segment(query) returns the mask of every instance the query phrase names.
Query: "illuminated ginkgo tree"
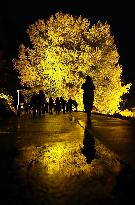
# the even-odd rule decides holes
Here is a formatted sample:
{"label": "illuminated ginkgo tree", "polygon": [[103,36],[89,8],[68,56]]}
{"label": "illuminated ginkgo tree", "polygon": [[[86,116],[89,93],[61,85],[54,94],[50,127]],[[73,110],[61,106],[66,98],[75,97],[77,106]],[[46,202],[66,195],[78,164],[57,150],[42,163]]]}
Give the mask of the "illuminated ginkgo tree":
{"label": "illuminated ginkgo tree", "polygon": [[79,105],[79,109],[83,111],[83,106],[82,97],[83,93],[81,86],[85,79],[85,75],[90,75],[92,78],[96,88],[95,93],[94,105],[99,112],[112,114],[119,111],[119,107],[123,94],[129,92],[130,84],[124,85],[121,81],[122,67],[119,63],[119,55],[114,41],[114,37],[111,35],[110,26],[107,22],[103,24],[99,20],[96,25],[91,26],[89,20],[80,16],[77,17],[59,12],[50,17],[47,21],[43,20],[38,20],[27,29],[27,33],[30,39],[31,45],[27,48],[22,44],[19,48],[18,59],[13,59],[14,68],[18,71],[21,80],[21,84],[36,89],[43,89],[48,97],[52,96],[53,98],[62,96],[67,100],[70,96],[77,101]]}

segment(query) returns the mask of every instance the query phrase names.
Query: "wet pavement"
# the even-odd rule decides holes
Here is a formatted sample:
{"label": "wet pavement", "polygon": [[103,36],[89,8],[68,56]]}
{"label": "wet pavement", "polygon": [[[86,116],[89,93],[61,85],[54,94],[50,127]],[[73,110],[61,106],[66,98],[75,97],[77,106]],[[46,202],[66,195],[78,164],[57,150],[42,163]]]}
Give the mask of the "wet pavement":
{"label": "wet pavement", "polygon": [[1,176],[0,191],[1,195],[0,200],[1,205],[11,204],[18,205],[64,205],[74,205],[78,204],[83,205],[94,204],[99,205],[108,204],[117,205],[123,203],[121,202],[129,203],[134,200],[135,174],[134,168],[121,158],[116,151],[114,152],[106,146],[107,140],[100,140],[100,138],[94,136],[95,131],[93,127],[98,127],[98,120],[100,125],[103,119],[98,116],[92,116],[92,121],[91,128],[86,122],[85,113],[72,113],[71,115],[67,112],[64,116],[62,113],[58,115],[55,114],[51,115],[47,114],[46,116],[40,118],[38,117],[33,119],[32,116],[23,116],[20,118],[14,117],[1,122],[0,127],[0,159],[1,163],[0,176]]}
{"label": "wet pavement", "polygon": [[[121,119],[103,116],[101,115],[95,115],[93,114],[91,118],[91,127],[89,130],[96,138],[100,140],[100,142],[110,149],[114,152],[118,154],[120,159],[125,161],[129,164],[135,168],[135,121],[125,120],[127,119]],[[80,125],[80,126],[85,127],[86,121],[86,117],[85,113],[79,112],[81,113],[73,113],[73,115]]]}

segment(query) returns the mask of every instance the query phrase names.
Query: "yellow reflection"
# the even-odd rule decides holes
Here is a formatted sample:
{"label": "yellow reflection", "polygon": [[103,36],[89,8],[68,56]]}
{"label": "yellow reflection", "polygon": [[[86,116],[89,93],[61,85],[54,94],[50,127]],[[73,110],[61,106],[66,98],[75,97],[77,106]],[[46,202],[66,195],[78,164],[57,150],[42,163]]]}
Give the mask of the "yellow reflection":
{"label": "yellow reflection", "polygon": [[116,160],[116,155],[102,145],[96,142],[96,154],[95,159],[92,160],[91,164],[87,164],[87,162],[86,158],[82,153],[83,144],[74,141],[74,142],[71,143],[63,142],[48,144],[44,144],[46,145],[39,147],[35,148],[37,147],[32,146],[28,148],[23,148],[21,154],[17,160],[18,165],[22,167],[25,165],[26,169],[30,166],[40,165],[45,171],[46,173],[50,175],[71,176],[82,174],[89,175],[87,176],[94,177],[92,176],[100,177],[104,175],[105,165],[111,171],[117,174],[120,170],[120,164],[118,160]]}
{"label": "yellow reflection", "polygon": [[86,160],[86,159],[81,152],[81,144],[76,143],[78,142],[69,143],[61,142],[59,143],[53,144],[50,148],[50,146],[45,147],[47,148],[43,155],[43,157],[44,157],[42,162],[45,167],[47,168],[47,172],[50,174],[58,174],[71,175],[75,175],[80,173],[81,172],[85,172],[89,173],[91,168],[91,167],[87,165]]}

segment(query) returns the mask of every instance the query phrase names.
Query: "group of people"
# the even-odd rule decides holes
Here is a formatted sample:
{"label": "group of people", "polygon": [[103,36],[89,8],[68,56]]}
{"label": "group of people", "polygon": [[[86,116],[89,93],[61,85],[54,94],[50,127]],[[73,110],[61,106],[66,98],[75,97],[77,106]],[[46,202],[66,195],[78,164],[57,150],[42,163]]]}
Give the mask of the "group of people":
{"label": "group of people", "polygon": [[[40,116],[45,115],[45,113],[53,114],[54,110],[56,113],[56,114],[60,113],[62,111],[64,115],[67,112],[71,112],[74,107],[76,112],[77,110],[78,103],[70,97],[68,101],[67,101],[62,97],[56,97],[55,101],[51,96],[48,101],[47,98],[46,100],[45,93],[41,90],[40,89],[38,94],[34,93],[33,94],[30,101],[30,109],[32,110],[33,116],[33,117],[37,115]],[[24,104],[25,113],[28,114],[28,105],[29,104],[25,103]]]}
{"label": "group of people", "polygon": [[[62,111],[64,115],[65,113],[66,112],[72,112],[72,111],[74,107],[76,112],[77,110],[78,103],[70,97],[68,101],[67,101],[62,97],[56,97],[55,101],[51,96],[47,102],[47,100],[43,91],[41,90],[40,89],[38,94],[34,93],[33,94],[30,101],[30,108],[32,109],[33,115],[33,116],[40,115],[38,116],[45,115],[45,113],[49,113],[52,114],[54,110],[56,113],[56,114],[61,112]],[[87,114],[88,119],[91,115],[94,99],[94,93],[95,87],[91,78],[88,74],[86,77],[86,81],[83,83],[81,88],[83,89],[83,98],[84,110]],[[25,113],[28,114],[28,105],[25,101],[24,105],[25,109]]]}

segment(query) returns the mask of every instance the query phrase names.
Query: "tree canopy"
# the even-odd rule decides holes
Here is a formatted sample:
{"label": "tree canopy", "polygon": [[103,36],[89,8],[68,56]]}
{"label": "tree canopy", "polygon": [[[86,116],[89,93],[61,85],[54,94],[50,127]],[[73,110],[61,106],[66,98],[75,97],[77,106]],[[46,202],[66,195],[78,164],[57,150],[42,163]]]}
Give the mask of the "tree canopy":
{"label": "tree canopy", "polygon": [[85,79],[85,75],[90,75],[92,78],[96,88],[95,93],[94,105],[99,112],[104,113],[113,114],[119,111],[120,103],[123,95],[129,91],[131,84],[124,85],[121,79],[122,75],[122,67],[119,63],[119,55],[115,44],[114,37],[111,35],[110,26],[107,22],[103,24],[100,20],[97,24],[91,25],[89,20],[81,16],[77,17],[59,12],[49,17],[47,21],[43,19],[37,21],[33,24],[30,25],[27,31],[30,41],[30,46],[20,45],[17,59],[13,59],[13,63],[14,67],[19,73],[21,84],[36,89],[43,89],[48,97],[51,96],[54,98],[62,96],[67,100],[70,96],[77,101],[79,105],[79,109],[83,110],[82,90],[81,86]]}

